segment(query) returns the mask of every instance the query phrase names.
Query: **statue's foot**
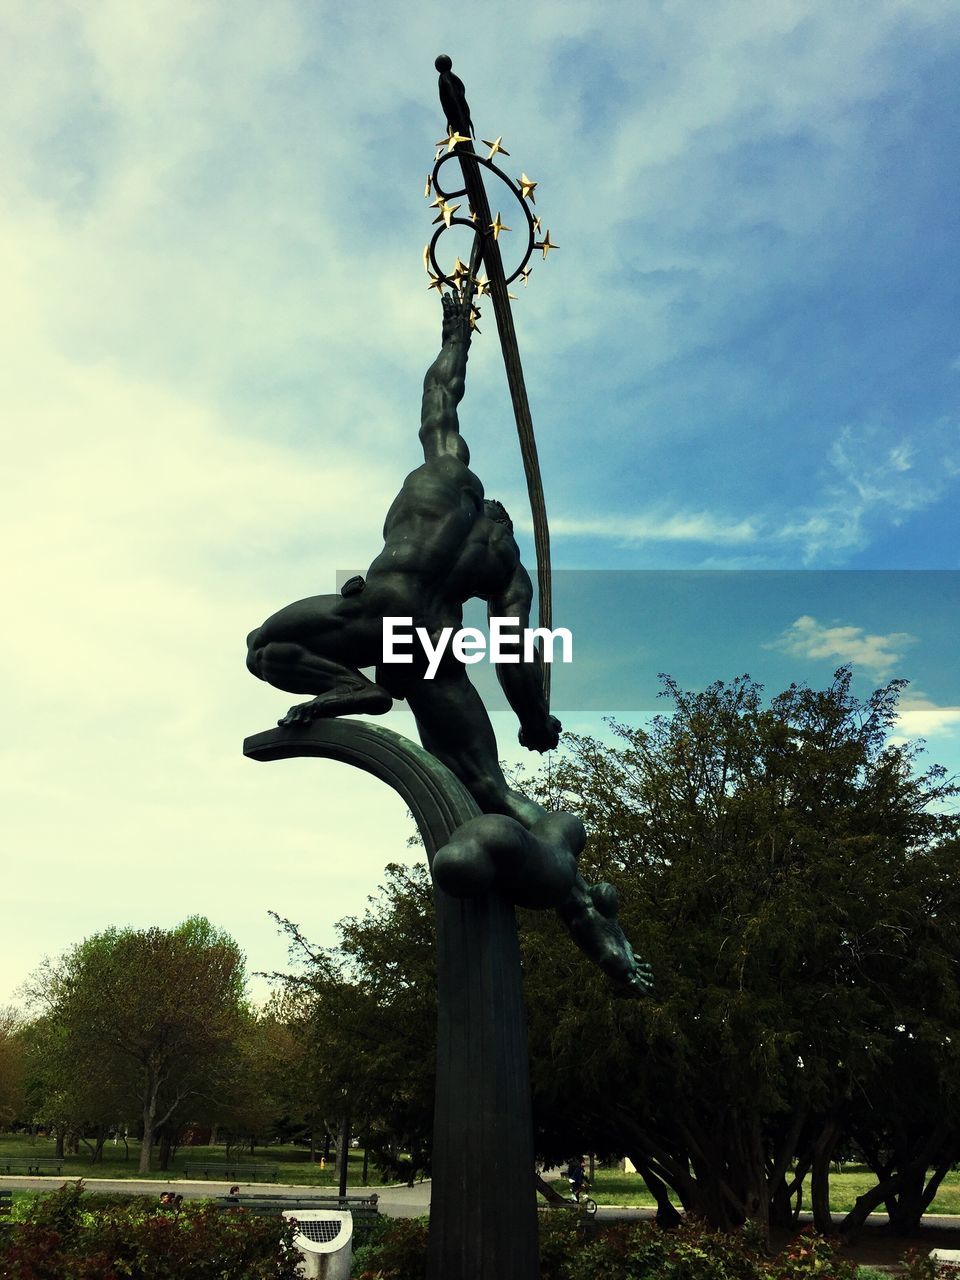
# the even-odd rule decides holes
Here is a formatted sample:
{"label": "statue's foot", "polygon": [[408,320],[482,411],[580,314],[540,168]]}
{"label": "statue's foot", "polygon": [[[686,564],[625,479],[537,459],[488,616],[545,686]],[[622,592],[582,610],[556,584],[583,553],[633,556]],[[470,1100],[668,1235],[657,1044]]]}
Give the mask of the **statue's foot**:
{"label": "statue's foot", "polygon": [[278,721],[278,726],[285,727],[307,724],[317,719],[328,718],[351,714],[384,714],[392,708],[393,700],[390,694],[378,685],[369,681],[361,685],[353,685],[332,690],[309,701],[291,707],[285,716]]}
{"label": "statue's foot", "polygon": [[619,994],[634,998],[645,996],[653,988],[653,975],[649,965],[637,959],[617,917],[619,902],[614,886],[606,882],[587,885],[578,877],[569,900],[559,908],[559,914],[577,945],[610,980]]}

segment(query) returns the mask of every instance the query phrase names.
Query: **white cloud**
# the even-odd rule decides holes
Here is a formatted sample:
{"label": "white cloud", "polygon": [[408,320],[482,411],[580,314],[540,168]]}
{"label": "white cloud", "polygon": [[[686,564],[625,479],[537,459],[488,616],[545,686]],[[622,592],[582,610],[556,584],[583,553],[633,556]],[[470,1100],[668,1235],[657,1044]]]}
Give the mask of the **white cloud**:
{"label": "white cloud", "polygon": [[578,518],[561,515],[551,518],[551,532],[559,536],[588,536],[615,540],[622,543],[639,541],[658,542],[701,542],[725,544],[739,544],[753,542],[757,536],[757,523],[751,519],[732,520],[706,512],[654,512],[641,515],[631,514]]}
{"label": "white cloud", "polygon": [[775,535],[778,540],[801,543],[807,562],[824,557],[836,558],[866,546],[878,526],[896,525],[907,517],[932,505],[943,495],[960,462],[960,443],[954,423],[943,422],[932,425],[920,436],[891,439],[891,433],[879,427],[860,428],[844,427],[830,449],[822,500],[781,522]]}
{"label": "white cloud", "polygon": [[952,733],[960,724],[960,705],[939,705],[920,693],[902,697],[898,709],[895,732],[891,737],[891,741],[902,741],[919,737],[925,738]]}
{"label": "white cloud", "polygon": [[863,628],[847,625],[824,626],[811,616],[803,615],[795,620],[780,636],[764,647],[782,651],[791,655],[811,660],[827,660],[840,665],[850,663],[865,670],[877,679],[883,679],[893,671],[901,659],[906,648],[918,641],[908,633],[868,634]]}

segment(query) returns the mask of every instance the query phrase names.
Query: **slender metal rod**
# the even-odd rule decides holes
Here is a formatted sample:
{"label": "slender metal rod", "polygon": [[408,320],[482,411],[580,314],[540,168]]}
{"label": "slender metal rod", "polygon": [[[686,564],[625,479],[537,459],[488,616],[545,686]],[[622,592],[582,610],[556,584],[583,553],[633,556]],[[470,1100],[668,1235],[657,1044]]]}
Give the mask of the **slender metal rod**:
{"label": "slender metal rod", "polygon": [[[533,521],[537,566],[540,627],[552,629],[552,583],[549,529],[537,448],[499,245],[491,230],[492,220],[486,192],[472,142],[468,137],[456,145],[468,198],[475,217],[497,323],[502,353],[515,416]],[[468,136],[472,130],[462,85],[449,70],[441,72],[440,89],[441,103],[447,115],[448,126]],[[543,663],[544,689],[548,704],[550,692],[550,664]]]}

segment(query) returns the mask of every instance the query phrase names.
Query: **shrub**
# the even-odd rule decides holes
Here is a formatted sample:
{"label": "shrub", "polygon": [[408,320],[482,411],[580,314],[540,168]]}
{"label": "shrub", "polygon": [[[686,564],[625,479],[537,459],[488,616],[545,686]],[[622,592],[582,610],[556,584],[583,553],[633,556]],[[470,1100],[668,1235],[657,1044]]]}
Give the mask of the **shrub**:
{"label": "shrub", "polygon": [[362,1246],[355,1251],[351,1276],[361,1280],[423,1280],[426,1272],[428,1218],[394,1220],[381,1230],[379,1240]]}
{"label": "shrub", "polygon": [[224,1280],[294,1280],[301,1254],[292,1248],[293,1227],[272,1218],[259,1218],[241,1211],[221,1212],[208,1205],[185,1205],[178,1214],[161,1211],[153,1200],[88,1209],[80,1183],[73,1183],[55,1193],[37,1198],[29,1207],[21,1223],[0,1240],[0,1274],[7,1280]]}

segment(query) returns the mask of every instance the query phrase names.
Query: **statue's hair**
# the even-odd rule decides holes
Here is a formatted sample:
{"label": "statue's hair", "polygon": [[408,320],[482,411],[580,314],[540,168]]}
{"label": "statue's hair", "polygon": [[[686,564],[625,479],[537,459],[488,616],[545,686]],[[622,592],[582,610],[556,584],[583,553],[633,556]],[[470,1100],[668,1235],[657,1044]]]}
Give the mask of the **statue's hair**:
{"label": "statue's hair", "polygon": [[494,499],[486,498],[484,501],[484,512],[487,517],[497,523],[503,524],[513,533],[513,523],[508,513],[502,503]]}

